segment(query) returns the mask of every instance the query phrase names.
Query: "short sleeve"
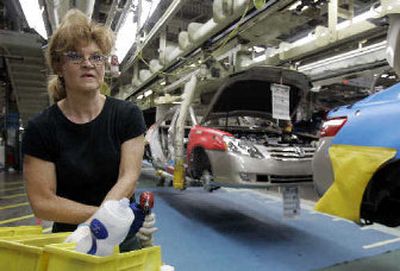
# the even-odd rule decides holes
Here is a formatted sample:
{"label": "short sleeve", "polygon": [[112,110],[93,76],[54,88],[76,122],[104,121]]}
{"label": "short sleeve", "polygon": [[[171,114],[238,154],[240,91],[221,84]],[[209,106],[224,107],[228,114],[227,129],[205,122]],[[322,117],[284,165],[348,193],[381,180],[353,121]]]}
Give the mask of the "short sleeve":
{"label": "short sleeve", "polygon": [[42,131],[30,120],[27,127],[24,131],[22,142],[22,150],[23,154],[30,155],[47,161],[54,162],[55,158],[54,153],[51,148],[51,141],[49,136],[44,136]]}
{"label": "short sleeve", "polygon": [[130,103],[128,103],[126,107],[125,107],[123,111],[123,115],[121,117],[122,122],[121,125],[121,132],[120,139],[121,137],[121,142],[123,142],[141,135],[145,133],[145,124],[143,114],[139,107],[134,104]]}

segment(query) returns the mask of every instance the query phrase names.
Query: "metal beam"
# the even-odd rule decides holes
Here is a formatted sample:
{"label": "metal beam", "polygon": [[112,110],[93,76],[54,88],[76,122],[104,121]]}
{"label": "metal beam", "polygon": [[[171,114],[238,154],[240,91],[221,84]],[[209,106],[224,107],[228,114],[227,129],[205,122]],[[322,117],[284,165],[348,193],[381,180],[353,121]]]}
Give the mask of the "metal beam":
{"label": "metal beam", "polygon": [[112,4],[109,10],[105,24],[105,26],[112,28],[111,27],[112,23],[117,13],[118,9],[118,7],[120,0],[113,0]]}

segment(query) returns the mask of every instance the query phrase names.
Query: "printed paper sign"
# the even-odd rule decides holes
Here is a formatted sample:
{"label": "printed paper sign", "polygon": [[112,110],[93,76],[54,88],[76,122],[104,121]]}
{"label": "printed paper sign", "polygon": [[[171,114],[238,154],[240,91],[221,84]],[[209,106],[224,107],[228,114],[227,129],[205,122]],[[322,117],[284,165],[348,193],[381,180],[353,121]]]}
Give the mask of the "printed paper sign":
{"label": "printed paper sign", "polygon": [[290,120],[290,111],[289,107],[290,95],[290,87],[286,85],[278,84],[271,84],[272,98],[272,110],[273,118],[278,119],[286,120]]}
{"label": "printed paper sign", "polygon": [[293,218],[298,216],[300,213],[300,206],[299,187],[297,186],[285,186],[282,191],[283,199],[284,216],[289,218]]}

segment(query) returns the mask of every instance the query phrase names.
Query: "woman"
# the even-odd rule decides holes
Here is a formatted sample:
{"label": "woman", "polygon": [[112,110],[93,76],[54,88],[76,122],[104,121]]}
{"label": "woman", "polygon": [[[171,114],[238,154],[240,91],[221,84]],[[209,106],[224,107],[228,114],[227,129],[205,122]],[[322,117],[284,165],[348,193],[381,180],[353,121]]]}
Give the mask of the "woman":
{"label": "woman", "polygon": [[[56,75],[49,82],[49,91],[55,103],[29,122],[23,140],[24,164],[24,175],[28,197],[35,215],[45,220],[54,221],[53,232],[76,230],[77,225],[86,221],[95,213],[103,201],[112,199],[131,198],[135,190],[137,180],[140,174],[144,145],[143,135],[145,127],[141,111],[131,103],[102,95],[100,89],[104,85],[105,65],[113,45],[113,34],[108,28],[92,22],[79,10],[69,10],[61,24],[50,39],[46,57],[49,65]],[[145,225],[140,232],[149,234],[142,239],[149,239],[154,229],[154,217],[147,217]]]}

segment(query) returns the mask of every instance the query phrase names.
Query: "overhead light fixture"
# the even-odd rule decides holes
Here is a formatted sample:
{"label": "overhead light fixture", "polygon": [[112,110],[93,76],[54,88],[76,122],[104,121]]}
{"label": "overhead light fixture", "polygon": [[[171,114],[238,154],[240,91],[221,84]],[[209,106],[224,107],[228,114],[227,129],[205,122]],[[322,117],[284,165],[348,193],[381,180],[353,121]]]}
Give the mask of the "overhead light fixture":
{"label": "overhead light fixture", "polygon": [[140,23],[139,28],[140,30],[146,23],[146,22],[151,16],[154,12],[160,2],[160,0],[152,0],[148,1],[142,1],[142,11],[141,11],[139,23]]}
{"label": "overhead light fixture", "polygon": [[151,90],[147,90],[149,91],[144,92],[144,97],[147,97],[153,94],[153,91]]}
{"label": "overhead light fixture", "polygon": [[[282,52],[290,50],[292,48],[302,46],[316,40],[317,36],[311,31],[308,35],[284,46],[281,47],[283,48],[271,50],[271,53],[266,52],[268,53],[255,57],[251,63],[256,63],[264,61],[268,58],[274,57],[276,55]],[[336,30],[342,30],[349,27],[353,25],[367,20],[374,17],[380,13],[383,7],[379,5],[375,8],[370,10],[355,17],[350,20],[347,20],[341,23],[336,25]],[[293,10],[303,2],[297,0],[293,5],[289,7],[289,10]],[[318,62],[303,66],[305,68],[307,65],[307,70],[309,65],[312,66],[316,65],[316,67],[323,65]],[[349,53],[338,56],[339,57],[354,57],[350,51]],[[360,49],[358,53],[361,54],[360,52],[365,50],[367,47]],[[372,46],[381,46],[382,44],[380,43]],[[322,33],[321,36],[327,35]],[[386,42],[384,42],[384,46],[386,46]]]}
{"label": "overhead light fixture", "polygon": [[257,53],[261,53],[265,51],[265,48],[260,46],[253,46],[254,51]]}
{"label": "overhead light fixture", "polygon": [[20,4],[26,19],[29,25],[29,27],[33,28],[35,31],[45,39],[47,39],[47,33],[43,20],[43,8],[41,9],[39,5],[38,1],[26,0],[19,0]]}
{"label": "overhead light fixture", "polygon": [[[296,10],[299,12],[303,12],[305,10],[309,8],[309,6],[307,5],[303,5],[302,1],[298,1],[296,2],[292,5],[289,8],[290,11]],[[301,10],[297,10],[297,8],[301,5],[301,7],[302,5]]]}
{"label": "overhead light fixture", "polygon": [[378,7],[374,9],[370,9],[370,10],[359,15],[349,20],[344,21],[341,23],[337,24],[336,29],[337,30],[341,30],[363,21],[365,21],[378,15],[382,8],[383,7],[379,6]]}
{"label": "overhead light fixture", "polygon": [[142,94],[138,96],[137,99],[138,100],[142,100],[144,98],[143,94]]}
{"label": "overhead light fixture", "polygon": [[325,67],[330,65],[336,62],[345,60],[363,55],[385,49],[387,44],[386,40],[383,41],[369,46],[368,46],[354,50],[328,58],[324,59],[308,64],[299,67],[299,71],[305,72],[322,66]]}
{"label": "overhead light fixture", "polygon": [[315,92],[316,93],[320,92],[321,88],[321,86],[319,85],[317,86],[315,86],[310,89],[311,92]]}
{"label": "overhead light fixture", "polygon": [[[118,57],[118,59],[122,62],[125,57],[132,46],[136,41],[137,31],[144,26],[146,22],[151,16],[160,2],[160,0],[150,0],[148,1],[141,1],[141,12],[137,9],[131,9],[126,12],[126,16],[117,33],[115,45],[116,52],[115,53]],[[140,18],[138,23],[133,18],[138,15],[133,13],[140,12]],[[138,0],[131,0],[134,6],[138,6]]]}
{"label": "overhead light fixture", "polygon": [[115,53],[118,57],[118,58],[122,63],[122,61],[128,52],[134,42],[135,42],[137,29],[137,24],[133,22],[134,12],[132,9],[127,12],[125,19],[123,23],[118,31],[115,44]]}
{"label": "overhead light fixture", "polygon": [[301,4],[301,1],[298,1],[296,2],[288,8],[290,9],[288,10],[294,10],[298,7],[297,6]]}

